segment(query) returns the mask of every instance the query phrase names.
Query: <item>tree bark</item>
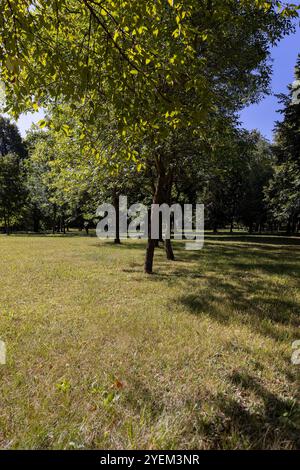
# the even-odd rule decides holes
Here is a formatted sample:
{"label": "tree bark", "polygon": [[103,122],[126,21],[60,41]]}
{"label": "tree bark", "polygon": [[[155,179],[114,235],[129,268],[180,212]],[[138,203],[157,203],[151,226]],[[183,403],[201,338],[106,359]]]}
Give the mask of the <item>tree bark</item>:
{"label": "tree bark", "polygon": [[169,260],[174,261],[175,259],[174,253],[173,251],[172,244],[170,239],[166,239],[168,240],[165,240],[165,249],[168,261]]}
{"label": "tree bark", "polygon": [[56,230],[56,204],[54,204],[53,208],[52,223],[52,233],[55,234]]}
{"label": "tree bark", "polygon": [[[157,182],[153,199],[153,204],[157,204],[170,203],[171,191],[172,184],[173,180],[171,173],[167,174],[160,157],[156,160],[157,172]],[[154,214],[152,210],[150,214],[149,226],[148,241],[146,251],[145,261],[144,268],[145,273],[149,274],[153,274],[153,263],[155,248],[160,240],[155,240],[151,238],[151,228]],[[174,254],[172,248],[171,239],[165,241],[165,246],[167,257],[168,259],[173,260],[175,259]]]}
{"label": "tree bark", "polygon": [[155,240],[151,239],[149,236],[146,250],[146,254],[145,261],[144,270],[146,274],[152,274],[153,272],[153,263],[155,247]]}
{"label": "tree bark", "polygon": [[115,209],[116,217],[116,233],[114,243],[119,245],[121,244],[120,235],[120,231],[119,216],[120,212],[119,201],[119,196],[116,191],[115,193],[114,191],[113,198],[113,204]]}

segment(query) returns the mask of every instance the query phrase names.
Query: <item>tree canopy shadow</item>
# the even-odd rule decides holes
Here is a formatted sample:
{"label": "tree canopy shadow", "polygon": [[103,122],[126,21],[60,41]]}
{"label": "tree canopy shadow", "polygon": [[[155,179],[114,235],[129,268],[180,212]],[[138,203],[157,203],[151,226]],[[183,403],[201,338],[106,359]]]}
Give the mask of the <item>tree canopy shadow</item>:
{"label": "tree canopy shadow", "polygon": [[166,282],[170,285],[175,284],[180,280],[186,294],[181,295],[177,302],[182,305],[194,315],[209,315],[218,321],[223,323],[238,322],[250,324],[255,330],[279,340],[286,338],[287,331],[296,332],[300,325],[300,303],[295,296],[286,298],[284,284],[277,281],[286,278],[291,286],[296,289],[299,285],[300,273],[300,250],[295,249],[292,253],[284,251],[285,257],[278,253],[275,246],[272,250],[248,251],[242,248],[233,251],[231,246],[208,244],[202,252],[188,252],[179,247],[180,258],[186,262],[182,265],[178,265],[168,273],[161,273],[152,280]]}
{"label": "tree canopy shadow", "polygon": [[[214,418],[204,426],[204,431],[206,435],[216,448],[220,447],[220,442],[224,442],[224,436],[234,435],[243,442],[246,447],[248,442],[252,449],[278,448],[278,446],[294,449],[299,449],[300,443],[300,408],[296,400],[290,399],[286,399],[273,393],[265,388],[257,379],[246,373],[242,372],[235,372],[228,378],[236,392],[234,395],[239,398],[233,398],[221,392],[212,398],[217,409]],[[250,392],[260,404],[259,408],[251,406],[249,398]]]}

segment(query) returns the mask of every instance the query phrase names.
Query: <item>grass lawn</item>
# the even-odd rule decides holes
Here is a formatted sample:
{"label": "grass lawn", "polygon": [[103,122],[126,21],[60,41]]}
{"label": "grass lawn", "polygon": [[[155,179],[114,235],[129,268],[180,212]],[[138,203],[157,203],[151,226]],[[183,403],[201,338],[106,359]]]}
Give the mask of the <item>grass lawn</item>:
{"label": "grass lawn", "polygon": [[300,409],[299,404],[300,366],[291,365],[292,342],[300,338],[300,240],[271,237],[209,236],[202,252],[187,252],[179,242],[176,246],[177,263],[167,262],[161,248],[156,254],[154,275],[149,277],[142,273],[144,246],[142,242],[129,241],[118,247],[93,237],[68,236],[0,236],[0,337],[7,345],[7,364],[0,366],[0,448],[48,448],[52,449],[93,448],[203,449],[300,448]]}

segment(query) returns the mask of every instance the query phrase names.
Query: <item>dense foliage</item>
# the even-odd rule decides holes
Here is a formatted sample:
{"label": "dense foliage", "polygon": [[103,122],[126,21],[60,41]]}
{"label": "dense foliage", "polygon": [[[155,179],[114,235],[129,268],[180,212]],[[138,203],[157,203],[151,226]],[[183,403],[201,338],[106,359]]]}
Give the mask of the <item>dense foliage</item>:
{"label": "dense foliage", "polygon": [[[14,116],[43,107],[48,115],[39,125],[48,131],[32,133],[27,139],[29,157],[21,170],[26,173],[23,184],[27,197],[24,228],[65,230],[71,225],[94,224],[96,208],[100,201],[110,199],[116,206],[119,194],[125,192],[134,201],[160,203],[179,202],[188,197],[189,202],[204,201],[207,207],[207,224],[214,229],[241,224],[252,230],[262,230],[267,226],[268,218],[264,189],[273,171],[269,144],[258,135],[238,130],[237,116],[241,107],[258,100],[269,88],[271,69],[268,58],[270,47],[292,31],[298,6],[275,1],[195,0],[120,1],[60,0],[51,1],[1,0],[2,14],[0,21],[0,75],[5,87],[6,111]],[[149,238],[144,271],[151,273],[155,242]],[[165,240],[167,258],[174,258],[170,240]],[[11,151],[4,148],[2,155]],[[278,216],[272,211],[273,220]]]}

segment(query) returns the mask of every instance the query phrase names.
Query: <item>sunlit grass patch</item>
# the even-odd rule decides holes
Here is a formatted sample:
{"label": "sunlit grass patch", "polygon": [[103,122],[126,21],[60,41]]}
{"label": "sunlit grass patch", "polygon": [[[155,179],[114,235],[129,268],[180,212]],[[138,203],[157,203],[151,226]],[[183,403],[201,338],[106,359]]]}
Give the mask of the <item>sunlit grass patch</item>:
{"label": "sunlit grass patch", "polygon": [[294,244],[286,245],[284,239],[255,241],[210,236],[204,250],[199,252],[186,252],[180,243],[176,245],[177,262],[167,262],[162,249],[157,250],[154,275],[149,277],[142,273],[144,246],[143,242],[125,242],[121,247],[89,237],[4,237],[0,239],[0,254],[3,266],[0,277],[0,337],[7,345],[7,366],[0,366],[0,444],[2,448],[202,448],[299,448],[299,367],[291,365],[291,345],[299,336],[299,307],[300,247],[296,239]]}

